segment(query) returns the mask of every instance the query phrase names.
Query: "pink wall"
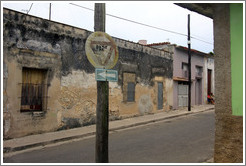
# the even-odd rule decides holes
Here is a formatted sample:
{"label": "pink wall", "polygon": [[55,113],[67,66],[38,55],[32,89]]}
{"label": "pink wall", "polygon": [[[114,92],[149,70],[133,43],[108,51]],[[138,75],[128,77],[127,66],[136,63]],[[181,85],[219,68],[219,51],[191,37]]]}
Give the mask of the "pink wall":
{"label": "pink wall", "polygon": [[[195,87],[197,83],[196,76],[196,66],[200,66],[203,67],[203,73],[204,71],[204,57],[193,52],[192,51],[191,62],[191,77],[192,81],[191,88],[191,105],[195,105],[196,103],[196,98],[198,94],[196,95]],[[188,63],[188,52],[184,50],[180,50],[177,48],[174,49],[173,62],[173,77],[178,77],[183,78],[182,73],[182,62]],[[174,84],[174,86],[173,93],[174,91],[173,98],[173,108],[176,109],[178,108],[178,81],[174,81],[173,86]],[[204,78],[202,78],[201,83],[201,90],[200,96],[202,100],[203,98],[204,90]],[[205,104],[204,103],[203,99],[202,102],[201,104]]]}

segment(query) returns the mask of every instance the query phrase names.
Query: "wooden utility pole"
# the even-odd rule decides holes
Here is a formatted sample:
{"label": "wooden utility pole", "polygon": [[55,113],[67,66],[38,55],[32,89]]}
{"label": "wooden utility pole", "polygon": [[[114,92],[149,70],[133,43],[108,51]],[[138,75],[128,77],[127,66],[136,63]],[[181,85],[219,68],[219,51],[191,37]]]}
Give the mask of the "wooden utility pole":
{"label": "wooden utility pole", "polygon": [[51,4],[50,2],[49,9],[49,20],[51,20]]}
{"label": "wooden utility pole", "polygon": [[[97,98],[96,119],[96,145],[95,149],[96,153],[95,159],[97,163],[107,163],[108,161],[108,127],[109,125],[108,120],[109,112],[108,114],[109,100],[109,85],[108,81],[97,81]],[[95,3],[94,18],[94,32],[98,31],[105,32],[105,3]]]}
{"label": "wooden utility pole", "polygon": [[188,83],[188,111],[191,111],[191,57],[190,44],[191,46],[190,37],[190,14],[188,14],[188,80],[189,78]]}

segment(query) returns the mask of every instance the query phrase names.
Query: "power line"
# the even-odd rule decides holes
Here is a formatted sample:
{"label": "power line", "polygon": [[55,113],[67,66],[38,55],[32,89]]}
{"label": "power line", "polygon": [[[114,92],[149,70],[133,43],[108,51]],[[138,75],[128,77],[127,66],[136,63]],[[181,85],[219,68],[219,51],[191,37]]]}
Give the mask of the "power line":
{"label": "power line", "polygon": [[[110,14],[105,13],[107,14],[106,15],[119,19],[123,20],[137,24],[149,27],[156,29],[161,30],[168,32],[173,33],[184,36],[188,36],[185,34],[184,34],[168,30],[166,30],[162,28],[160,28],[153,26],[142,23],[141,23],[131,20],[120,17]],[[72,3],[69,4],[74,5],[88,10],[93,11],[94,11],[94,10],[83,6]]]}
{"label": "power line", "polygon": [[[105,14],[111,17],[112,17],[126,21],[137,24],[151,28],[155,29],[160,30],[171,33],[178,35],[185,36],[187,37],[187,35],[182,33],[177,32],[169,30],[168,30],[161,28],[146,24],[131,20],[117,16],[111,14],[107,14],[107,13]],[[87,10],[94,11],[94,10],[80,5],[72,3],[68,3],[70,4],[78,7],[83,8]],[[191,36],[191,38],[205,43],[213,45],[213,44],[204,40],[196,38]]]}
{"label": "power line", "polygon": [[51,20],[51,2],[49,5],[49,20]]}
{"label": "power line", "polygon": [[191,38],[205,43],[213,45],[213,43],[208,42],[204,40],[196,38],[191,36]]}
{"label": "power line", "polygon": [[29,10],[26,10],[22,9],[21,11],[28,13],[26,14],[28,15],[33,5],[33,3],[32,3],[29,8]]}
{"label": "power line", "polygon": [[27,12],[28,15],[33,5],[33,3],[32,3],[28,11]]}
{"label": "power line", "polygon": [[94,11],[94,10],[83,6],[72,3],[69,3],[69,4],[79,7],[92,11]]}

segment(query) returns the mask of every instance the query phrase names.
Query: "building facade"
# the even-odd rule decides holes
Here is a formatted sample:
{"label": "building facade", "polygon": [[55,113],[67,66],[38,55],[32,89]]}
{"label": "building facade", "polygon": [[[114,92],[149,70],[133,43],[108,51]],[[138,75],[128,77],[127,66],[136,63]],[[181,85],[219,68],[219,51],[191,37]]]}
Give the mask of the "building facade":
{"label": "building facade", "polygon": [[244,88],[243,69],[243,61],[244,53],[243,48],[245,40],[243,38],[243,31],[245,23],[243,22],[244,18],[244,10],[245,6],[244,2],[236,2],[234,3],[179,3],[178,5],[213,19],[214,31],[214,42],[215,78],[215,90],[216,94],[215,111],[216,128],[215,132],[214,161],[216,163],[245,163],[244,157],[244,144],[243,133],[245,132],[244,123],[244,118],[245,114],[243,88]]}
{"label": "building facade", "polygon": [[[214,61],[212,56],[208,54],[192,49],[191,50],[191,105],[202,105],[207,103],[207,93],[214,93]],[[178,46],[174,44],[170,44],[168,41],[163,43],[159,43],[149,44],[149,46],[157,48],[163,50],[168,51],[173,53],[173,109],[177,109],[180,107],[184,107],[188,106],[188,48],[182,46]]]}
{"label": "building facade", "polygon": [[[7,9],[3,9],[3,119],[4,139],[14,138],[32,134],[35,134],[83,126],[95,123],[96,105],[97,92],[94,67],[89,62],[85,53],[85,43],[87,38],[92,32],[82,29],[35,17]],[[173,99],[173,79],[173,57],[171,52],[161,50],[116,38],[113,38],[118,46],[119,56],[118,62],[113,69],[118,71],[118,82],[109,82],[109,115],[111,120],[157,112],[171,110]]]}

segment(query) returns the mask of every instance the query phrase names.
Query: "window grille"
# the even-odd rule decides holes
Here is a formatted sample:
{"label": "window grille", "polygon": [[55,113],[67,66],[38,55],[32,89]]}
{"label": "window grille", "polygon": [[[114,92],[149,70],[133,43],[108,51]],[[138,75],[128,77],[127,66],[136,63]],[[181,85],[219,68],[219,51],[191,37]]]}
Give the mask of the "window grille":
{"label": "window grille", "polygon": [[21,94],[21,112],[27,112],[40,111],[44,111],[46,110],[47,100],[47,84],[45,84],[45,80],[46,70],[34,69],[23,68],[22,75],[23,80],[22,78],[21,89],[22,87]]}

